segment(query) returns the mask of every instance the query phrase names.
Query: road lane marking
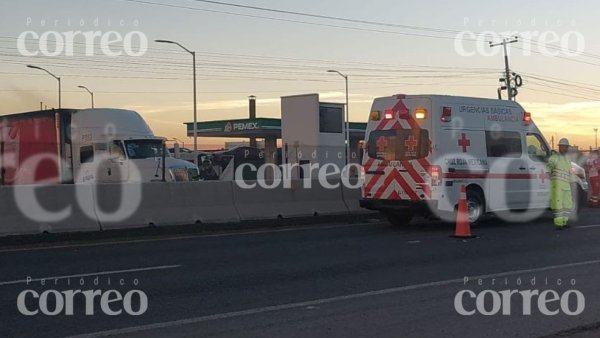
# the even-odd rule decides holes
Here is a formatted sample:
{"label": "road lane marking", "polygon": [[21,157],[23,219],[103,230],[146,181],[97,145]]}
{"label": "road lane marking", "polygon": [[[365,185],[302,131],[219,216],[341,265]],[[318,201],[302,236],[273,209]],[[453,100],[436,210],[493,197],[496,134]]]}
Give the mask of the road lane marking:
{"label": "road lane marking", "polygon": [[[115,335],[124,335],[144,331],[168,328],[217,320],[228,319],[239,317],[278,311],[302,308],[313,307],[324,304],[336,302],[363,298],[396,293],[434,287],[445,286],[455,284],[464,283],[464,277],[453,279],[391,288],[344,295],[286,304],[269,306],[238,311],[209,315],[192,318],[164,322],[130,327],[126,328],[101,331],[68,337],[71,338],[84,338],[103,337]],[[533,273],[598,264],[600,264],[600,260],[586,261],[528,269],[510,271],[469,277],[471,280],[504,277],[514,275]]]}
{"label": "road lane marking", "polygon": [[[28,282],[35,282],[43,280],[52,280],[74,278],[94,276],[110,275],[115,274],[122,274],[126,273],[139,272],[161,270],[172,269],[181,267],[181,265],[165,265],[163,266],[156,266],[150,267],[129,269],[108,271],[104,271],[92,273],[87,273],[71,275],[61,276],[57,276],[38,278],[32,279]],[[13,285],[18,284],[27,283],[27,279],[23,280],[19,280],[0,282],[0,286]]]}
{"label": "road lane marking", "polygon": [[600,224],[595,224],[597,225],[592,225],[576,226],[575,228],[585,229],[586,228],[593,228],[600,227]]}
{"label": "road lane marking", "polygon": [[227,233],[207,234],[203,234],[176,236],[170,236],[159,238],[151,238],[132,240],[119,240],[94,243],[79,243],[50,246],[35,247],[8,249],[0,250],[0,253],[6,253],[28,251],[33,251],[57,249],[87,247],[91,247],[107,245],[132,244],[176,240],[182,240],[200,238],[223,237],[250,235],[256,234],[277,233],[291,232],[298,231],[317,230],[321,229],[325,230],[332,229],[358,226],[383,224],[386,223],[382,221],[380,222],[371,222],[348,224],[340,224],[328,226],[293,227],[289,227],[277,229],[269,229],[231,232]]}

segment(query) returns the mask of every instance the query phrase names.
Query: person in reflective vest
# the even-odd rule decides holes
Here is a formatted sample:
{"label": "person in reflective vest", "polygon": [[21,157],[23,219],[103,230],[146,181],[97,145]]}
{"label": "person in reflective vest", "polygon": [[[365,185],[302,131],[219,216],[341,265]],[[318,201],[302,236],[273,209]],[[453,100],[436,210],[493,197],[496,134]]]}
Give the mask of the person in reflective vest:
{"label": "person in reflective vest", "polygon": [[551,208],[554,213],[554,224],[557,229],[562,229],[568,226],[568,221],[573,205],[571,186],[571,162],[566,155],[569,148],[569,142],[565,137],[559,141],[559,153],[553,152],[547,164],[547,168],[550,173],[551,181]]}
{"label": "person in reflective vest", "polygon": [[586,162],[586,169],[587,169],[592,191],[589,202],[590,207],[598,207],[600,191],[600,162],[598,149],[591,152],[590,156]]}

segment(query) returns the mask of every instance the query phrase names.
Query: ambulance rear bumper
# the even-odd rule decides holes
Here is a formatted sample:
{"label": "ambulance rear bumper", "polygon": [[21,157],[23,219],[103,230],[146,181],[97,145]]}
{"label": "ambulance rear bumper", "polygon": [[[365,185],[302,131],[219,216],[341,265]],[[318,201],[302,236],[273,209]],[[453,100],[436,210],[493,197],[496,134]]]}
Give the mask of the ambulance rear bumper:
{"label": "ambulance rear bumper", "polygon": [[430,213],[430,208],[437,209],[437,201],[429,201],[421,200],[417,201],[405,200],[396,200],[374,199],[366,199],[364,198],[359,200],[360,207],[371,210],[380,211],[405,211],[409,210],[416,214],[426,214]]}

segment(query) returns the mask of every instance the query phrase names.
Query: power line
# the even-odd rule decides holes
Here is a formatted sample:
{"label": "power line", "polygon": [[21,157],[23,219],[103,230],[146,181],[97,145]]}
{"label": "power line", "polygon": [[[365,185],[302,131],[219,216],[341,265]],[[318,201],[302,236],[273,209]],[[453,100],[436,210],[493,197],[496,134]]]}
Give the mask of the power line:
{"label": "power line", "polygon": [[395,24],[348,18],[324,15],[294,11],[277,9],[246,5],[240,4],[206,0],[192,0],[192,1],[219,5],[240,8],[276,13],[323,19],[346,22],[380,26],[399,28],[440,33],[451,33],[456,34],[462,31],[448,29],[434,28],[410,25]]}
{"label": "power line", "polygon": [[542,92],[552,94],[569,97],[573,98],[577,98],[589,100],[594,101],[600,101],[598,98],[592,98],[576,95],[569,94],[562,92],[556,92],[539,89],[529,88],[529,90],[537,92]]}
{"label": "power line", "polygon": [[[422,31],[444,34],[458,34],[464,32],[459,30],[400,24],[342,17],[295,11],[255,6],[211,0],[190,0],[197,2],[243,9],[248,9],[258,11],[306,17],[317,19],[338,21],[359,24]],[[303,24],[320,25],[317,23],[293,20],[229,12],[213,10],[202,8],[185,6],[170,4],[165,4],[141,0],[121,0],[128,2],[158,6],[163,6],[175,8],[218,13],[223,14],[242,16],[265,19],[284,21]],[[561,46],[550,44],[544,44],[530,39],[519,37],[524,41],[547,48],[573,53],[578,52],[567,49],[566,50]],[[456,37],[448,37],[385,31],[371,30],[362,28],[362,30],[384,33],[392,33],[442,39],[459,39]],[[592,58],[600,59],[600,55],[586,52],[582,52],[579,54]],[[485,35],[485,32],[471,32],[476,35],[493,38],[498,37],[490,34]],[[360,29],[355,27],[328,25],[324,26],[348,29]],[[474,39],[460,38],[460,40],[467,41],[481,41],[478,39]]]}
{"label": "power line", "polygon": [[[275,21],[288,22],[309,25],[352,30],[358,31],[382,33],[408,36],[433,38],[451,40],[455,40],[455,37],[449,37],[432,35],[383,30],[372,29],[360,27],[353,27],[304,21],[289,19],[271,17],[258,15],[246,14],[224,11],[207,9],[203,8],[185,6],[170,4],[159,3],[140,0],[121,0],[123,1],[148,5],[167,7],[214,13],[253,18],[265,19]],[[468,41],[479,41],[476,39],[461,38],[461,40]]]}
{"label": "power line", "polygon": [[561,85],[571,88],[574,87],[598,93],[600,93],[600,89],[589,87],[583,85],[573,84],[573,82],[570,83],[547,77],[545,78],[539,75],[537,75],[531,74],[527,75],[529,73],[522,73],[530,78],[545,82],[550,83]]}

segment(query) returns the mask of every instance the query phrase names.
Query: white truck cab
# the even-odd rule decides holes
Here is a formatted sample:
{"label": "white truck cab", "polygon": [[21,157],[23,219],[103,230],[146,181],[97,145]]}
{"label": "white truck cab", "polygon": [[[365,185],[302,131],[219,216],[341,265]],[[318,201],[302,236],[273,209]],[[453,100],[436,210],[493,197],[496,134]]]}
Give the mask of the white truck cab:
{"label": "white truck cab", "polygon": [[[163,164],[163,138],[155,136],[151,129],[140,115],[136,111],[117,109],[86,109],[73,112],[71,116],[72,164],[75,183],[92,182],[104,183],[161,181]],[[169,182],[194,180],[199,174],[198,166],[187,161],[176,159],[167,151],[165,155],[165,180]]]}
{"label": "white truck cab", "polygon": [[[375,99],[369,117],[365,138],[363,164],[365,173],[361,203],[362,207],[383,212],[395,224],[406,224],[414,214],[432,212],[438,215],[453,213],[457,205],[461,186],[466,186],[470,221],[477,222],[485,213],[513,210],[547,209],[550,204],[550,180],[546,168],[546,162],[551,154],[548,144],[528,113],[516,102],[490,99],[436,95],[397,95]],[[587,194],[587,184],[585,178],[574,176],[574,184],[579,194]]]}

